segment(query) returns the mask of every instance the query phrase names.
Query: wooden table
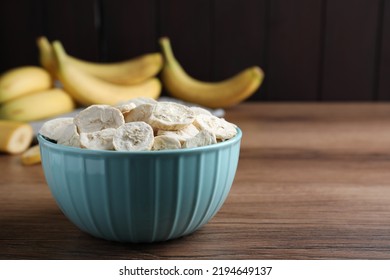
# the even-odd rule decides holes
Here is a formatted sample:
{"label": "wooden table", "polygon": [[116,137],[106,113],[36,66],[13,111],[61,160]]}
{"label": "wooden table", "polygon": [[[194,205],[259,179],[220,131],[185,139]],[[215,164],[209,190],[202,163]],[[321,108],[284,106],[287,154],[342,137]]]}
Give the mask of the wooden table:
{"label": "wooden table", "polygon": [[226,118],[240,126],[243,131],[241,155],[236,177],[230,195],[220,211],[211,222],[190,236],[167,242],[152,244],[124,244],[96,239],[80,231],[67,220],[57,207],[49,192],[40,165],[26,167],[21,165],[17,156],[0,155],[0,259],[7,259],[327,259],[390,259],[390,104],[360,104],[266,103],[259,104],[254,103],[240,105],[227,111]]}

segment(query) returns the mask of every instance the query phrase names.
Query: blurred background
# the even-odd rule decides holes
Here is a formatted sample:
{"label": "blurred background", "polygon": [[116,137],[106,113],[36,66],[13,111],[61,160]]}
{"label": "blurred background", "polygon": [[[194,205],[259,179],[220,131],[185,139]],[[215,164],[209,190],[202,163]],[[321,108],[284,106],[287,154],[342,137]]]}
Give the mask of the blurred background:
{"label": "blurred background", "polygon": [[122,60],[159,49],[157,41],[160,36],[169,36],[176,56],[188,73],[199,79],[213,81],[226,78],[249,66],[258,65],[265,71],[266,77],[261,89],[249,100],[322,101],[381,101],[390,99],[390,19],[390,1],[380,0],[167,0],[64,0],[57,1],[41,0],[2,0],[0,4],[0,72],[21,65],[38,65],[38,52],[35,41],[38,35],[45,35],[51,40],[59,39],[71,55],[87,60],[108,62]]}

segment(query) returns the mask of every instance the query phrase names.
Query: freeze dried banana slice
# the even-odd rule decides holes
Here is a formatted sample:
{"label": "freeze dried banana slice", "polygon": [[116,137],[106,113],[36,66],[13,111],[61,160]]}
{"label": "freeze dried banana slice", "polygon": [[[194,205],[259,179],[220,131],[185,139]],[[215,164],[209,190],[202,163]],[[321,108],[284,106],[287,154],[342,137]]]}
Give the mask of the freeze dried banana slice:
{"label": "freeze dried banana slice", "polygon": [[120,110],[114,107],[107,105],[92,105],[81,111],[74,119],[74,122],[77,127],[79,133],[86,133],[98,131],[108,128],[116,128],[124,124],[124,117]]}
{"label": "freeze dried banana slice", "polygon": [[148,124],[144,122],[129,122],[131,123],[126,123],[118,128],[117,128],[113,138],[113,143],[115,150],[120,151],[138,151],[151,150],[154,140],[154,136],[152,127]]}
{"label": "freeze dried banana slice", "polygon": [[138,106],[142,104],[155,104],[158,102],[155,99],[147,97],[137,97],[139,98],[135,98],[119,103],[118,105],[126,104],[129,103],[133,103],[137,106]]}
{"label": "freeze dried banana slice", "polygon": [[65,117],[67,118],[58,118],[50,120],[45,122],[41,128],[40,127],[39,133],[45,137],[54,141],[58,141],[58,139],[63,135],[64,131],[69,125],[73,125],[73,118],[69,117]]}
{"label": "freeze dried banana slice", "polygon": [[131,102],[129,103],[124,103],[120,105],[115,106],[115,108],[116,108],[121,111],[121,112],[124,116],[125,118],[127,114],[128,115],[129,112],[135,108],[136,108],[136,104]]}
{"label": "freeze dried banana slice", "polygon": [[82,147],[84,148],[98,150],[114,150],[113,142],[113,138],[116,131],[116,129],[114,128],[108,128],[100,131],[97,131],[89,133],[81,133],[80,136],[80,142]]}
{"label": "freeze dried banana slice", "polygon": [[196,106],[191,106],[193,107],[190,107],[192,111],[193,111],[195,115],[205,114],[206,115],[212,115],[212,113],[208,110],[204,108]]}
{"label": "freeze dried banana slice", "polygon": [[152,127],[156,129],[171,130],[179,130],[193,123],[195,116],[194,112],[187,106],[180,104],[172,102],[158,102],[154,107],[154,108],[148,122]]}
{"label": "freeze dried banana slice", "polygon": [[183,143],[182,147],[185,148],[191,148],[205,146],[217,143],[217,142],[215,134],[207,130],[201,130],[197,135],[189,139]]}
{"label": "freeze dried banana slice", "polygon": [[158,136],[163,135],[169,136],[175,138],[181,142],[182,143],[183,143],[187,140],[193,137],[200,132],[199,131],[193,124],[191,124],[186,127],[180,130],[174,130],[176,131],[168,130],[158,130],[157,133]]}
{"label": "freeze dried banana slice", "polygon": [[181,144],[179,140],[175,137],[170,136],[166,135],[162,135],[154,137],[154,141],[153,145],[152,150],[160,150],[175,149],[179,149],[181,148]]}
{"label": "freeze dried banana slice", "polygon": [[236,126],[233,124],[226,121],[225,119],[216,117],[216,116],[211,115],[211,116],[203,114],[199,114],[201,115],[197,115],[195,119],[194,124],[199,130],[206,130],[215,134],[217,139],[224,141],[233,137],[237,134]]}
{"label": "freeze dried banana slice", "polygon": [[60,137],[58,138],[57,143],[58,144],[75,147],[80,147],[80,137],[77,131],[77,128],[75,124],[74,123],[70,123],[72,124],[67,125]]}
{"label": "freeze dried banana slice", "polygon": [[139,105],[130,111],[125,117],[125,121],[126,123],[130,122],[134,122],[139,121],[148,122],[153,110],[154,106],[153,104],[146,103],[144,104]]}

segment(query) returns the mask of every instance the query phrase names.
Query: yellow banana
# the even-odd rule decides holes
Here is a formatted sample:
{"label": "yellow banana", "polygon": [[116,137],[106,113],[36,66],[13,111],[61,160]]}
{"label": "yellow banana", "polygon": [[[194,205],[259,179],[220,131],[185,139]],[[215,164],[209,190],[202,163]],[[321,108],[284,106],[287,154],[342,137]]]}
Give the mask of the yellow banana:
{"label": "yellow banana", "polygon": [[0,120],[0,152],[4,152],[14,154],[20,153],[26,150],[30,145],[33,139],[34,133],[32,128],[29,124],[21,122],[10,121],[6,120]]}
{"label": "yellow banana", "polygon": [[52,80],[48,72],[44,69],[40,67],[32,66],[23,66],[8,70],[0,76],[0,103],[8,101],[33,92],[38,91],[49,89],[52,85]]}
{"label": "yellow banana", "polygon": [[57,76],[63,85],[65,90],[78,102],[83,105],[102,104],[114,105],[122,101],[138,97],[148,97],[156,99],[160,95],[161,89],[161,82],[156,78],[151,78],[141,83],[134,85],[119,85],[110,83],[95,77],[79,69],[72,64],[68,63],[67,56],[60,42],[57,41],[53,43],[53,48],[56,59],[57,67]]}
{"label": "yellow banana", "polygon": [[55,58],[53,53],[51,44],[50,43],[47,38],[42,36],[43,37],[38,37],[36,42],[38,47],[39,55],[39,61],[40,65],[44,68],[50,73],[53,78],[55,78],[56,67],[55,62]]}
{"label": "yellow banana", "polygon": [[10,120],[28,122],[47,118],[66,113],[72,111],[75,106],[73,99],[64,91],[61,89],[53,88],[48,90],[34,93],[3,103],[0,107],[0,118]]}
{"label": "yellow banana", "polygon": [[223,81],[217,82],[205,82],[197,80],[188,75],[176,59],[173,53],[170,43],[169,38],[163,37],[159,40],[164,56],[165,64],[162,71],[161,79],[168,92],[173,96],[180,99],[213,108],[224,107],[229,107],[235,105],[249,97],[258,89],[262,82],[264,77],[263,71],[257,66],[251,67],[244,70],[232,77]]}
{"label": "yellow banana", "polygon": [[[156,75],[161,70],[163,63],[162,55],[159,53],[151,53],[142,55],[129,60],[113,63],[96,63],[83,60],[77,58],[69,55],[67,57],[68,62],[81,70],[106,81],[118,84],[129,85],[140,83]],[[52,47],[46,37],[40,37],[37,39],[37,43],[40,53],[40,64],[50,72],[54,74],[56,65]]]}

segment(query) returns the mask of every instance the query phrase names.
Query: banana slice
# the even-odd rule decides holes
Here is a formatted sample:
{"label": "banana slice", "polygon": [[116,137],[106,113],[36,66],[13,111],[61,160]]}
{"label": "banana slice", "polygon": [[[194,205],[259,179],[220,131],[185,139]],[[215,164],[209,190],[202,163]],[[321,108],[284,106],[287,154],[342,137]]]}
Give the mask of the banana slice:
{"label": "banana slice", "polygon": [[170,136],[166,135],[162,135],[154,137],[154,141],[153,145],[152,150],[160,150],[175,149],[179,149],[181,148],[181,144],[179,140],[175,137]]}
{"label": "banana slice", "polygon": [[131,122],[141,121],[149,123],[148,122],[149,120],[155,105],[153,104],[148,103],[144,103],[139,105],[130,111],[125,117],[125,121],[126,123]]}
{"label": "banana slice", "polygon": [[91,105],[82,111],[74,118],[74,122],[77,127],[78,133],[86,133],[98,131],[108,128],[117,128],[123,124],[124,124],[124,117],[120,110],[114,107],[107,105]]}
{"label": "banana slice", "polygon": [[119,109],[125,118],[132,109],[136,108],[136,104],[131,102],[129,103],[124,103],[116,106],[114,107],[118,109],[118,111]]}
{"label": "banana slice", "polygon": [[192,106],[190,107],[192,111],[193,111],[196,116],[201,114],[212,115],[212,113],[208,110],[204,108],[196,106]]}
{"label": "banana slice", "polygon": [[44,123],[40,130],[39,129],[39,133],[49,139],[56,141],[62,136],[65,130],[68,126],[73,125],[73,118],[69,117],[65,117],[67,118],[58,118],[50,120]]}
{"label": "banana slice", "polygon": [[120,103],[123,104],[125,104],[129,102],[133,103],[137,106],[138,106],[142,104],[155,104],[158,102],[154,99],[149,97],[137,97],[139,98],[134,98],[129,100],[125,102]]}
{"label": "banana slice", "polygon": [[188,107],[184,105],[172,102],[158,102],[154,107],[151,115],[148,122],[152,127],[156,129],[171,130],[180,130],[193,123],[195,116],[194,112]]}
{"label": "banana slice", "polygon": [[115,133],[113,139],[113,143],[115,150],[120,151],[138,151],[151,150],[154,140],[154,136],[152,127],[148,124],[144,122],[129,122],[131,123],[126,123],[118,128]]}
{"label": "banana slice", "polygon": [[180,142],[183,143],[194,136],[199,133],[199,130],[192,124],[191,124],[186,127],[180,130],[173,131],[167,130],[158,130],[157,133],[158,136],[164,136],[162,135],[169,136],[175,138]]}
{"label": "banana slice", "polygon": [[210,132],[215,134],[217,139],[223,141],[229,139],[233,137],[237,134],[236,126],[233,124],[226,121],[225,119],[216,117],[217,116],[201,114],[197,115],[195,119],[194,124],[199,130],[206,130]]}
{"label": "banana slice", "polygon": [[191,148],[205,146],[217,143],[216,137],[214,133],[207,130],[201,130],[197,135],[189,139],[183,143],[183,148]]}
{"label": "banana slice", "polygon": [[113,142],[113,138],[116,131],[116,129],[114,128],[108,128],[100,131],[97,131],[89,133],[81,133],[80,136],[80,141],[81,147],[89,149],[100,150],[114,150]]}
{"label": "banana slice", "polygon": [[21,161],[23,165],[31,165],[36,164],[41,162],[40,149],[39,145],[34,145],[24,152],[21,157]]}
{"label": "banana slice", "polygon": [[72,124],[67,125],[63,131],[61,135],[57,140],[57,144],[58,144],[75,147],[81,147],[80,142],[80,137],[77,131],[77,128],[75,124],[74,123],[70,123]]}

